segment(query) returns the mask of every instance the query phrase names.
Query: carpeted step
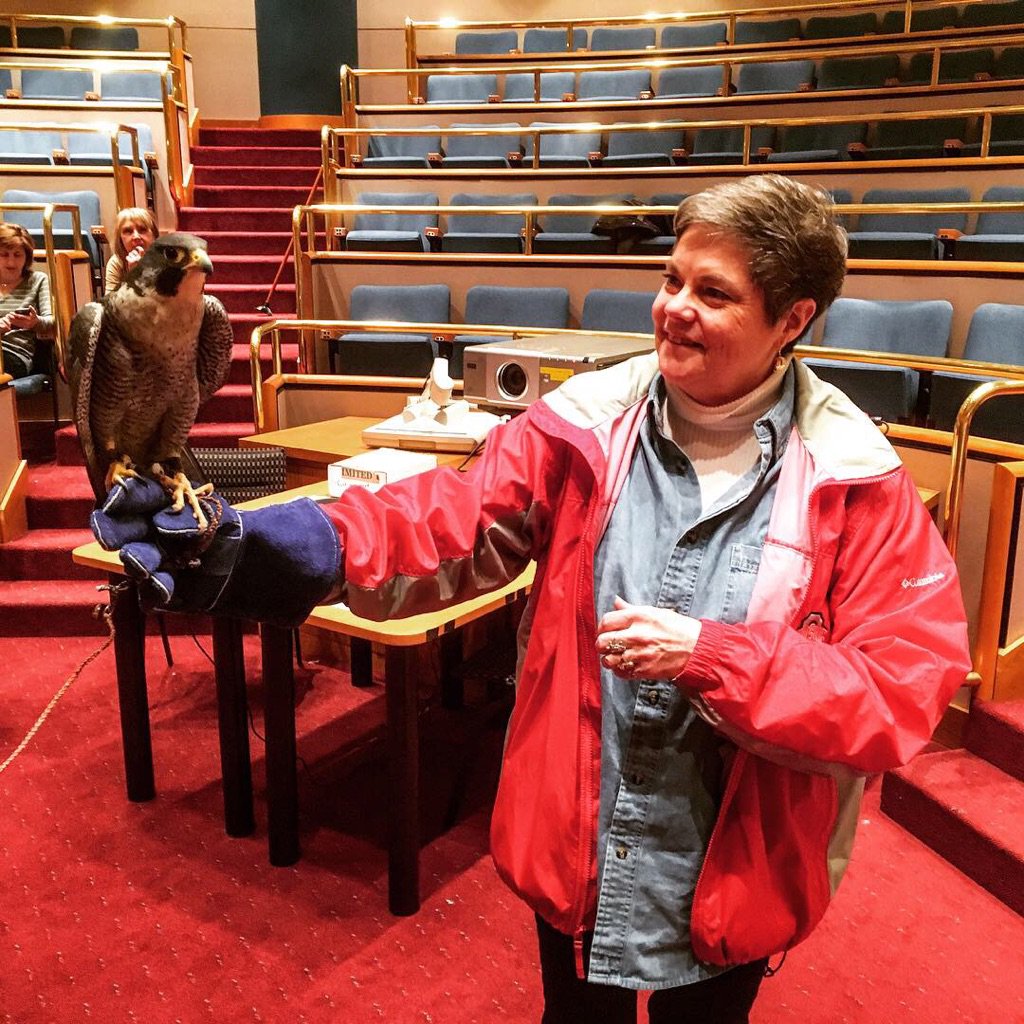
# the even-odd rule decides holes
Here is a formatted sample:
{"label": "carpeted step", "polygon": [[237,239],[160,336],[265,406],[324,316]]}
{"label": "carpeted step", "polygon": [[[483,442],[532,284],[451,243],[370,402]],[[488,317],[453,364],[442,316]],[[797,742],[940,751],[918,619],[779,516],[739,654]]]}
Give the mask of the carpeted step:
{"label": "carpeted step", "polygon": [[316,147],[320,146],[320,129],[272,129],[249,127],[203,127],[200,132],[200,145],[218,147]]}
{"label": "carpeted step", "polygon": [[43,636],[106,635],[107,629],[103,621],[94,617],[93,609],[97,604],[107,604],[107,594],[96,589],[97,581],[57,579],[53,580],[0,581],[0,636]]}
{"label": "carpeted step", "polygon": [[[210,284],[271,284],[282,265],[282,253],[278,255],[225,255],[214,258],[214,274],[209,278]],[[294,263],[290,256],[281,269],[280,281],[286,283],[294,283]]]}
{"label": "carpeted step", "polygon": [[885,813],[969,877],[1020,914],[1024,914],[1024,806],[1024,785],[988,762],[962,749],[920,755],[908,766],[884,775],[881,807]]}
{"label": "carpeted step", "polygon": [[197,207],[182,207],[179,213],[179,230],[202,234],[206,231],[249,232],[291,232],[293,203],[285,206],[255,207],[221,207],[216,209]]}
{"label": "carpeted step", "polygon": [[251,231],[203,231],[202,236],[207,243],[210,256],[215,260],[220,256],[231,255],[263,255],[283,257],[293,237],[290,231],[257,232]]}
{"label": "carpeted step", "polygon": [[[1024,782],[1024,700],[1003,702],[975,701],[972,706],[965,734],[965,743],[968,750],[1018,780]],[[1020,824],[1024,830],[1024,820]]]}
{"label": "carpeted step", "polygon": [[316,147],[266,147],[252,146],[226,147],[199,145],[191,148],[190,154],[196,167],[227,166],[283,166],[311,168],[314,172],[321,165],[321,152],[318,140]]}
{"label": "carpeted step", "polygon": [[244,420],[254,415],[251,383],[227,383],[207,401],[200,411],[200,422],[219,422]]}
{"label": "carpeted step", "polygon": [[[239,186],[227,185],[223,186],[197,186],[194,191],[194,201],[197,207],[214,208],[252,208],[285,207],[290,209],[297,205],[305,203],[309,194],[309,187]],[[312,202],[322,201],[322,193],[313,195]]]}
{"label": "carpeted step", "polygon": [[[251,386],[251,373],[248,342],[234,345],[228,380],[228,384],[246,384]],[[297,343],[285,342],[282,345],[282,356],[285,373],[295,373],[297,368],[298,348]],[[264,379],[272,373],[271,352],[269,342],[264,344],[262,363]]]}
{"label": "carpeted step", "polygon": [[[266,322],[271,318],[264,314],[256,312],[254,308],[248,312],[236,313],[229,312],[229,320],[232,327],[234,344],[248,346],[253,329],[258,325]],[[263,300],[264,299],[269,288],[264,288]]]}
{"label": "carpeted step", "polygon": [[[197,422],[189,435],[189,443],[194,447],[235,447],[239,438],[254,433],[254,426],[251,418],[238,421],[214,422]],[[64,468],[84,467],[84,460],[74,426],[66,426],[55,432],[57,463]],[[80,527],[83,521],[79,519],[72,523],[63,522],[55,525]],[[30,487],[29,502],[32,500]]]}
{"label": "carpeted step", "polygon": [[265,167],[259,166],[227,165],[197,167],[195,173],[196,186],[268,186],[305,188],[308,193],[316,178],[317,168],[282,166]]}
{"label": "carpeted step", "polygon": [[67,464],[30,467],[26,500],[27,521],[30,530],[83,529],[88,526],[89,516],[95,504],[93,492],[84,468],[84,461],[74,427],[64,427],[57,435],[70,431],[69,439],[71,451],[77,461]]}
{"label": "carpeted step", "polygon": [[[229,314],[236,313],[252,314],[256,312],[256,307],[266,301],[269,284],[218,284],[215,278],[211,278],[206,290],[208,294],[216,296],[224,305]],[[295,284],[279,284],[275,290],[272,300],[272,307],[276,315],[295,313]]]}
{"label": "carpeted step", "polygon": [[92,541],[94,537],[88,528],[78,529],[32,529],[22,538],[0,545],[0,580],[45,580],[74,579],[79,580],[102,579],[105,574],[93,568],[78,565],[71,559],[71,551],[76,547]]}

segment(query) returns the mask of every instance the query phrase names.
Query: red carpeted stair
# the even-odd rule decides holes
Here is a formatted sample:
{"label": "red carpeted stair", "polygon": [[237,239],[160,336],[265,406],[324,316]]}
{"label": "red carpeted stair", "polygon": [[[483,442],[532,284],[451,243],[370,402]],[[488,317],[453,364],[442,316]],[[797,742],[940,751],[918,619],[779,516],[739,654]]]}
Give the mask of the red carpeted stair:
{"label": "red carpeted stair", "polygon": [[1024,701],[993,703],[975,701],[965,735],[966,749],[922,754],[909,765],[884,777],[881,808],[902,826],[1018,913],[1024,914]]}
{"label": "red carpeted stair", "polygon": [[[178,228],[205,237],[215,269],[206,290],[223,301],[232,322],[235,344],[228,382],[201,411],[191,435],[192,447],[233,447],[240,436],[254,432],[249,347],[251,330],[268,318],[255,310],[264,301],[291,240],[291,207],[305,201],[315,179],[320,160],[319,132],[308,130],[214,129],[202,129],[199,145],[191,150],[196,169],[195,207],[181,209]],[[103,575],[72,565],[71,550],[89,539],[88,517],[93,501],[74,427],[64,427],[56,433],[54,462],[32,463],[28,497],[29,534],[0,548],[0,636],[74,635],[105,632],[105,626],[92,617],[92,608],[101,598],[94,587]],[[292,316],[295,311],[294,270],[289,258],[270,303],[275,316]],[[285,368],[294,368],[297,352],[295,344],[284,344]],[[269,351],[264,370],[270,372]]]}

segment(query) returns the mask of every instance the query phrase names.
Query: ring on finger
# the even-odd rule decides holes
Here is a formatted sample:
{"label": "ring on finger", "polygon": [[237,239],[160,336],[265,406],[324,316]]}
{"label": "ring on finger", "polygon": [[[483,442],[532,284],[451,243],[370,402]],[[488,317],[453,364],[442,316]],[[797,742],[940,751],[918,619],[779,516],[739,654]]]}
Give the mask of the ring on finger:
{"label": "ring on finger", "polygon": [[625,652],[626,648],[626,642],[620,639],[612,639],[606,646],[606,653],[613,654],[621,654]]}
{"label": "ring on finger", "polygon": [[627,658],[623,658],[620,663],[620,667],[623,673],[627,675],[632,675],[635,669],[635,664],[633,660]]}

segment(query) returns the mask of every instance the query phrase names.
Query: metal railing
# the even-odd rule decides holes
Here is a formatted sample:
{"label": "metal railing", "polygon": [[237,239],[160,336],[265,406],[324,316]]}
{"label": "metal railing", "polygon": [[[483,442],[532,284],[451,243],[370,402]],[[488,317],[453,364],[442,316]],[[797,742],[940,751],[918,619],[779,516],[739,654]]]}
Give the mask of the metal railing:
{"label": "metal railing", "polygon": [[[86,26],[100,28],[123,27],[150,28],[164,28],[168,37],[167,54],[173,53],[175,49],[188,50],[186,23],[173,15],[161,19],[121,17],[107,15],[89,16],[55,14],[1,13],[0,24],[8,26],[12,37],[12,49],[32,49],[19,46],[18,35],[18,26],[31,27],[43,24],[58,26]],[[125,51],[95,51],[106,53],[111,52],[121,53]]]}

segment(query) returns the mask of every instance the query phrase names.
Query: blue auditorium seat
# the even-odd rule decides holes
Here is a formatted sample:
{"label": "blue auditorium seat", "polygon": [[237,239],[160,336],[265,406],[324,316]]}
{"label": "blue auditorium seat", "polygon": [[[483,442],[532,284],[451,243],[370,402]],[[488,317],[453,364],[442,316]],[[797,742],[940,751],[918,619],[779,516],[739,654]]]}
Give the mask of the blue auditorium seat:
{"label": "blue auditorium seat", "polygon": [[[963,49],[940,53],[937,83],[968,83],[978,79],[985,80],[993,77],[995,70],[995,54],[992,48]],[[929,52],[920,52],[912,55],[909,62],[907,73],[903,80],[905,84],[930,84],[933,67],[933,54]]]}
{"label": "blue auditorium seat", "polygon": [[163,97],[161,74],[158,72],[126,71],[100,73],[100,97],[105,101],[160,102]]}
{"label": "blue auditorium seat", "polygon": [[[717,127],[697,129],[694,135],[693,146],[687,160],[687,164],[700,165],[736,164],[742,162],[744,133],[742,128]],[[766,125],[757,125],[752,127],[751,133],[750,150],[751,158],[756,158],[759,149],[772,147],[775,131],[774,126]]]}
{"label": "blue auditorium seat", "polygon": [[[510,166],[508,157],[509,153],[522,153],[522,146],[520,136],[512,133],[496,135],[446,135],[442,168],[502,168]],[[478,128],[519,128],[518,123],[511,123],[484,124],[453,123],[452,128]]]}
{"label": "blue auditorium seat", "polygon": [[[616,251],[615,242],[607,236],[595,234],[592,230],[597,217],[594,213],[576,214],[557,213],[539,216],[540,232],[533,238],[533,252],[538,253],[581,254],[610,254]],[[625,204],[634,197],[628,193],[616,193],[605,195],[593,196],[574,194],[551,195],[547,203],[552,206],[594,206],[612,204]]]}
{"label": "blue auditorium seat", "polygon": [[802,30],[799,18],[791,17],[769,20],[740,20],[736,21],[735,42],[744,45],[761,43],[786,41],[801,38]]}
{"label": "blue auditorium seat", "polygon": [[93,72],[44,68],[32,69],[24,68],[21,74],[21,95],[25,99],[66,100],[83,100],[86,93],[94,92]]}
{"label": "blue auditorium seat", "polygon": [[0,163],[26,165],[53,165],[53,152],[64,148],[60,131],[46,131],[14,128],[0,130]]}
{"label": "blue auditorium seat", "polygon": [[[441,240],[441,252],[466,252],[523,253],[523,232],[526,224],[525,217],[505,214],[449,214],[447,218],[447,228]],[[537,196],[533,194],[495,194],[459,193],[452,196],[450,206],[494,206],[537,205]]]}
{"label": "blue auditorium seat", "polygon": [[[895,354],[943,357],[948,350],[953,312],[952,305],[946,300],[909,301],[893,301],[838,298],[826,313],[822,343],[825,347],[883,352]],[[918,403],[920,376],[916,371],[905,368],[815,358],[804,360],[818,376],[837,386],[868,414],[880,416],[889,421],[908,420],[913,416]]]}
{"label": "blue auditorium seat", "polygon": [[489,97],[498,94],[497,76],[493,74],[468,74],[464,75],[431,75],[427,77],[427,104],[484,104],[489,102]]}
{"label": "blue auditorium seat", "polygon": [[[474,324],[494,326],[568,328],[569,308],[569,294],[566,288],[542,288],[477,285],[467,290],[464,321],[468,325]],[[464,349],[470,345],[489,344],[504,340],[493,336],[464,334],[454,337],[449,368],[451,376],[457,378],[462,377]]]}
{"label": "blue auditorium seat", "polygon": [[993,2],[965,5],[960,16],[960,28],[974,28],[998,26],[1012,26],[1018,29],[1024,21],[1024,2],[1020,0],[1007,0],[1007,2]]}
{"label": "blue auditorium seat", "polygon": [[[61,26],[52,26],[30,27],[26,26],[17,28],[19,49],[27,48],[36,49],[63,49],[66,45],[64,30]],[[5,45],[9,46],[11,42],[9,31]]]}
{"label": "blue auditorium seat", "polygon": [[[530,28],[524,33],[522,50],[524,54],[529,53],[543,53],[567,51],[568,34],[566,29],[552,28]],[[573,49],[587,48],[588,39],[587,29],[573,28]]]}
{"label": "blue auditorium seat", "polygon": [[517,50],[519,45],[518,34],[516,30],[500,30],[498,31],[469,31],[461,32],[456,35],[455,53],[460,55],[479,54],[487,54],[502,55]]}
{"label": "blue auditorium seat", "polygon": [[430,155],[441,152],[441,139],[440,130],[434,125],[424,125],[423,128],[437,131],[436,135],[374,135],[369,137],[367,154],[361,165],[366,168],[414,168],[430,166]]}
{"label": "blue auditorium seat", "polygon": [[[664,219],[664,228],[666,233],[638,242],[630,252],[637,255],[668,255],[672,250],[676,241],[672,228],[673,215],[669,214]],[[657,193],[642,201],[646,204],[653,206],[677,207],[684,197],[685,193]]]}
{"label": "blue auditorium seat", "polygon": [[815,66],[812,60],[791,60],[789,61],[770,61],[741,65],[736,85],[736,94],[758,94],[791,93],[809,90],[813,85]]}
{"label": "blue auditorium seat", "polygon": [[[991,156],[1024,154],[1024,115],[1001,115],[995,114],[992,118],[989,152]],[[976,156],[981,153],[980,141],[963,145],[962,152],[964,156]]]}
{"label": "blue auditorium seat", "polygon": [[656,30],[652,27],[597,27],[592,30],[590,51],[642,50],[656,47]]}
{"label": "blue auditorium seat", "polygon": [[83,50],[134,51],[139,49],[139,37],[137,28],[128,26],[108,27],[74,26],[70,33],[70,49],[75,50]]}
{"label": "blue auditorium seat", "polygon": [[[1024,306],[989,303],[978,306],[972,317],[963,354],[965,360],[1011,365],[1017,367],[1024,365]],[[940,371],[932,373],[929,418],[937,429],[952,430],[960,407],[969,394],[983,383],[994,378]],[[1024,444],[1024,399],[1020,396],[1007,396],[994,399],[981,408],[972,422],[972,434]]]}
{"label": "blue auditorium seat", "polygon": [[662,49],[683,49],[709,47],[726,43],[728,24],[723,21],[703,21],[688,24],[666,25],[662,30],[660,45]]}
{"label": "blue auditorium seat", "polygon": [[[112,161],[111,149],[108,135],[95,132],[67,132],[67,151],[70,165],[97,166],[109,165]],[[136,128],[140,160],[144,159],[144,153],[155,153],[152,131],[148,124],[143,123],[129,126]],[[122,132],[118,140],[118,152],[121,162],[130,164],[133,158],[130,136]]]}
{"label": "blue auditorium seat", "polygon": [[[1012,211],[980,213],[973,233],[963,235],[955,242],[955,258],[974,261],[1024,261],[1024,210],[1017,212]],[[1015,202],[1024,203],[1024,186],[995,186],[987,189],[982,198],[986,202]]]}
{"label": "blue auditorium seat", "polygon": [[785,126],[780,129],[777,149],[768,156],[768,163],[791,163],[824,162],[846,160],[850,158],[849,146],[864,143],[867,131],[867,123],[850,123],[846,124],[809,124]]}
{"label": "blue auditorium seat", "polygon": [[[431,336],[413,332],[389,333],[350,332],[328,341],[331,370],[347,374],[425,377],[429,370],[438,353],[437,343]],[[446,284],[430,285],[359,285],[351,289],[348,320],[386,321],[447,324],[450,320],[450,290]]]}
{"label": "blue auditorium seat", "polygon": [[829,57],[822,60],[818,66],[816,89],[820,91],[851,89],[880,88],[890,86],[898,80],[899,70],[899,56],[895,54],[880,54],[866,57]]}
{"label": "blue auditorium seat", "polygon": [[684,133],[682,129],[676,130],[645,130],[608,132],[607,152],[602,162],[602,166],[671,166],[673,162],[673,152],[684,147]]}
{"label": "blue auditorium seat", "polygon": [[639,292],[609,289],[595,289],[588,292],[585,298],[581,318],[581,328],[585,330],[610,331],[651,334],[653,329],[651,308],[658,292]]}
{"label": "blue auditorium seat", "polygon": [[879,121],[875,128],[875,141],[865,150],[865,158],[871,160],[928,159],[958,154],[967,135],[968,126],[965,118],[953,117],[909,119],[895,121]]}
{"label": "blue auditorium seat", "polygon": [[845,15],[829,16],[813,16],[808,18],[803,28],[803,38],[810,40],[826,40],[875,35],[878,30],[878,18],[874,12],[863,12]]}
{"label": "blue auditorium seat", "polygon": [[[967,213],[940,213],[865,213],[860,216],[856,230],[848,233],[850,258],[871,259],[933,259],[940,257],[937,232],[941,229],[966,231]],[[863,194],[861,201],[866,204],[965,203],[970,201],[970,194],[967,188],[946,188],[942,189],[870,189]]]}
{"label": "blue auditorium seat", "polygon": [[0,98],[5,97],[7,91],[13,88],[13,82],[10,70],[4,68],[0,70]]}
{"label": "blue auditorium seat", "polygon": [[[910,32],[935,32],[957,27],[959,19],[958,8],[952,5],[912,10]],[[904,32],[905,20],[904,9],[884,12],[881,20],[879,34],[896,34]]]}
{"label": "blue auditorium seat", "polygon": [[656,86],[656,93],[659,98],[686,98],[712,96],[720,94],[724,80],[723,71],[721,65],[699,65],[692,67],[682,67],[666,68],[659,71]]}
{"label": "blue auditorium seat", "polygon": [[[79,206],[82,243],[94,266],[100,267],[100,255],[97,242],[90,233],[93,226],[103,226],[98,193],[86,190],[59,192],[7,189],[0,198],[4,203],[54,203],[73,204]],[[43,211],[10,210],[5,212],[5,218],[10,222],[19,224],[31,233],[38,244],[43,245]],[[70,212],[56,211],[53,217],[53,235],[55,248],[70,249],[73,244],[72,220]]]}
{"label": "blue auditorium seat", "polygon": [[651,76],[649,70],[635,70],[607,71],[602,70],[586,71],[579,74],[576,91],[578,101],[638,100],[642,93],[651,91]]}
{"label": "blue auditorium seat", "polygon": [[[560,102],[565,94],[573,93],[575,89],[575,76],[573,72],[545,72],[540,74],[540,95],[539,102]],[[514,73],[505,75],[502,102],[519,102],[530,103],[537,102],[534,97],[534,75],[530,73]]]}
{"label": "blue auditorium seat", "polygon": [[993,74],[996,79],[1011,79],[1024,78],[1024,46],[1008,46],[1002,50],[997,58]]}
{"label": "blue auditorium seat", "polygon": [[[588,167],[590,163],[590,153],[602,153],[602,136],[600,131],[581,131],[552,133],[539,136],[539,167]],[[532,166],[534,147],[534,137],[527,133],[524,138],[525,149],[524,156],[524,166]],[[544,122],[532,122],[527,128],[561,127],[563,125]]]}
{"label": "blue auditorium seat", "polygon": [[[438,228],[438,214],[409,213],[405,214],[383,213],[360,213],[355,216],[353,229],[346,236],[346,246],[348,250],[370,251],[430,251],[430,244],[426,233],[428,228]],[[357,202],[362,205],[400,206],[405,205],[438,206],[438,196],[433,193],[390,193],[368,192],[357,196]]]}

